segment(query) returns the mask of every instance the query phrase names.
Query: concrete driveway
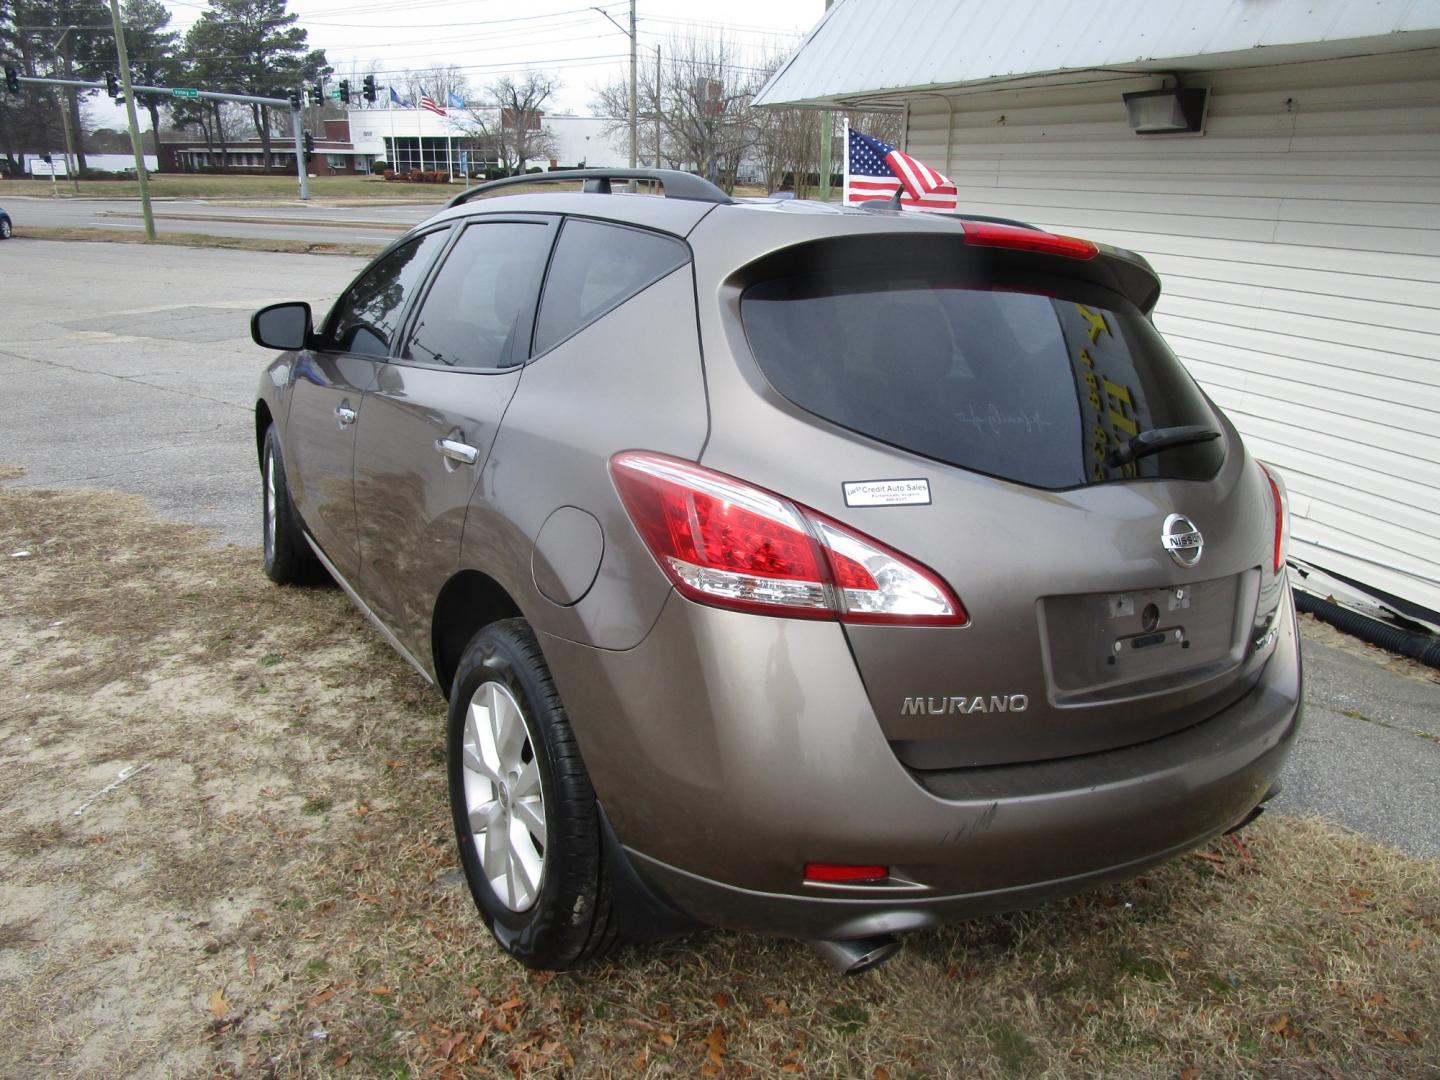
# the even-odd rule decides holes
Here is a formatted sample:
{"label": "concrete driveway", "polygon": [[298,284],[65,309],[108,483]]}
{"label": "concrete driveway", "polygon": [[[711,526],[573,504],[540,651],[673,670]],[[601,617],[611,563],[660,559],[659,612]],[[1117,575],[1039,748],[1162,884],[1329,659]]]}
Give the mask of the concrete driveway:
{"label": "concrete driveway", "polygon": [[[25,467],[24,484],[109,488],[144,495],[169,517],[214,528],[222,542],[259,545],[259,496],[252,413],[255,383],[268,355],[248,340],[248,315],[262,303],[307,298],[320,314],[363,264],[350,258],[126,245],[67,243],[16,239],[0,245],[4,306],[0,321],[0,367],[6,414],[0,429],[0,461]],[[1420,855],[1440,858],[1440,679],[1435,671],[1387,656],[1308,620],[1305,635],[1308,717],[1274,809],[1288,813],[1318,813]]]}

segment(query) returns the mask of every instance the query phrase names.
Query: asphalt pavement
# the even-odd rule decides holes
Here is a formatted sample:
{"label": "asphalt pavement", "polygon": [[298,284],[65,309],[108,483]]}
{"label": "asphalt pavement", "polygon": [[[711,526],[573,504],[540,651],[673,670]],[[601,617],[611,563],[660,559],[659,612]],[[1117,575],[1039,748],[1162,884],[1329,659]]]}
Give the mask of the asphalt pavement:
{"label": "asphalt pavement", "polygon": [[[309,300],[319,315],[364,264],[354,258],[121,244],[58,242],[18,238],[0,244],[0,381],[4,411],[0,426],[0,462],[22,465],[25,485],[114,489],[144,495],[164,516],[213,528],[221,542],[250,546],[259,558],[260,508],[252,413],[258,375],[271,355],[249,341],[248,317],[257,306],[281,300]],[[1399,662],[1320,626],[1310,625],[1305,636],[1307,718],[1273,809],[1284,813],[1317,813],[1422,856],[1440,859],[1440,679],[1435,671]],[[414,214],[422,208],[389,208]]]}

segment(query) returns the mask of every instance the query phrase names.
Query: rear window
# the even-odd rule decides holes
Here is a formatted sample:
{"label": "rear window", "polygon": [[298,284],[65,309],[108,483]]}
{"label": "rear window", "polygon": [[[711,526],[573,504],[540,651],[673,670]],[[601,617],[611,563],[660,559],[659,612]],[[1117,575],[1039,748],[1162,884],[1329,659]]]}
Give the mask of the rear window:
{"label": "rear window", "polygon": [[1119,295],[1080,284],[1067,289],[1048,279],[1043,293],[1009,280],[978,281],[982,274],[908,262],[790,274],[757,282],[742,293],[742,319],[755,359],[776,390],[798,406],[848,429],[941,462],[1038,487],[1057,489],[1136,477],[1209,479],[1224,460],[1223,440],[1179,446],[1116,467],[1105,464],[1110,451],[1142,430],[1189,425],[1218,426],[1218,418],[1190,377],[1145,317]]}

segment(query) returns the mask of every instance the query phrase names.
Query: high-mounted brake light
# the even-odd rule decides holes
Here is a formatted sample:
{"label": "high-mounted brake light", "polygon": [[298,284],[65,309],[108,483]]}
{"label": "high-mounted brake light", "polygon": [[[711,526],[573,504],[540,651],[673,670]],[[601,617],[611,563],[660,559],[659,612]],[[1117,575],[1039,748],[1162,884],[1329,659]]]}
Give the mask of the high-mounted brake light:
{"label": "high-mounted brake light", "polygon": [[1098,252],[1097,245],[1088,240],[992,222],[965,221],[963,225],[965,241],[969,245],[1003,248],[1049,254],[1084,260],[1094,258]]}
{"label": "high-mounted brake light", "polygon": [[1274,519],[1273,553],[1272,570],[1278,573],[1284,564],[1288,546],[1288,497],[1282,482],[1264,465],[1257,463],[1269,486],[1273,505]]}
{"label": "high-mounted brake light", "polygon": [[683,596],[702,604],[785,617],[912,625],[964,625],[969,619],[958,599],[937,574],[878,541],[814,511],[729,476],[681,460],[646,452],[628,451],[611,458],[612,477],[631,520],[657,562]]}
{"label": "high-mounted brake light", "polygon": [[886,881],[889,877],[889,867],[877,865],[837,864],[810,862],[804,864],[803,876],[805,881],[830,884],[837,883],[874,883]]}

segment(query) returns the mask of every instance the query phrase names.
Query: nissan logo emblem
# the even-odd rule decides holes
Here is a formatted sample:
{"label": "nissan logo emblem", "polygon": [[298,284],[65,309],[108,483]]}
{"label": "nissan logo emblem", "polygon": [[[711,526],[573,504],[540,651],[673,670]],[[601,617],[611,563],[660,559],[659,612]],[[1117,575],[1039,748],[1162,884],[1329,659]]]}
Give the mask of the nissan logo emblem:
{"label": "nissan logo emblem", "polygon": [[1193,566],[1200,560],[1203,550],[1203,536],[1191,520],[1182,514],[1172,513],[1166,518],[1162,529],[1161,542],[1164,548],[1178,565],[1188,568]]}

